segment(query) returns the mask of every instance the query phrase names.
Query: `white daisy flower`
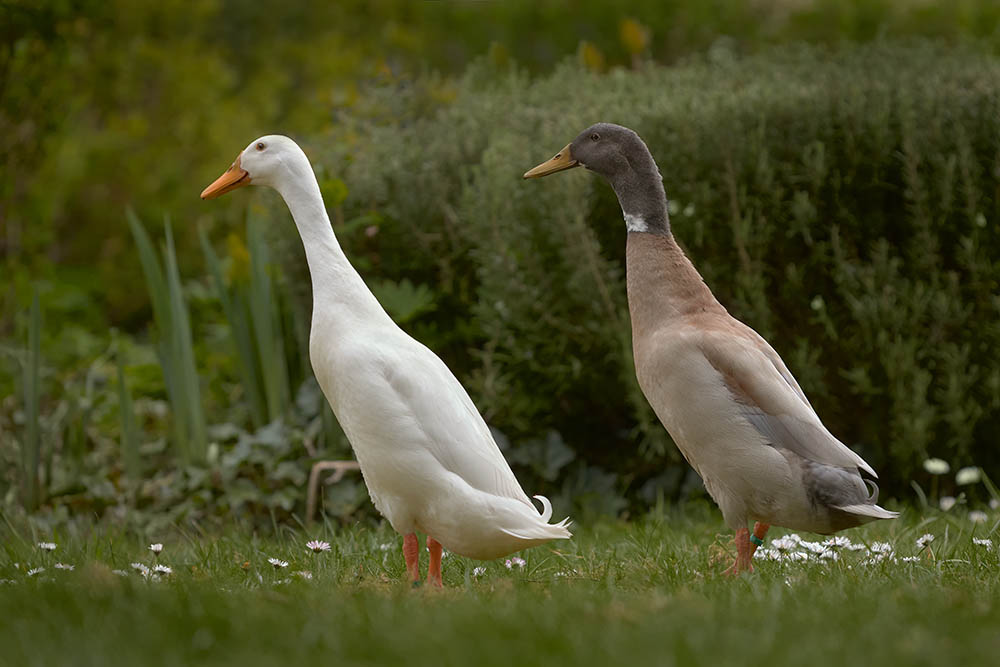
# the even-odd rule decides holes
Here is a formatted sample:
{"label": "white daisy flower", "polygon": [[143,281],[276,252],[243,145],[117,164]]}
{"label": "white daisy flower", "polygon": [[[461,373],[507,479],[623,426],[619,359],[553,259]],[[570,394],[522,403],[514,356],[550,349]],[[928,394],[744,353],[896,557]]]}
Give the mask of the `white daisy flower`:
{"label": "white daisy flower", "polygon": [[834,536],[827,539],[822,542],[822,546],[829,548],[849,548],[853,546],[853,544],[850,539],[844,536],[838,536]]}
{"label": "white daisy flower", "polygon": [[824,545],[817,542],[802,541],[800,544],[801,547],[813,553],[820,554],[828,550]]}
{"label": "white daisy flower", "polygon": [[166,565],[158,564],[152,568],[154,573],[168,575],[172,574],[172,569]]}
{"label": "white daisy flower", "polygon": [[799,551],[788,552],[784,557],[784,560],[795,562],[800,562],[809,560],[809,554],[805,552]]}
{"label": "white daisy flower", "polygon": [[920,561],[919,557],[915,556],[907,556],[902,558],[902,561],[908,563],[916,563]]}
{"label": "white daisy flower", "polygon": [[868,547],[866,545],[859,543],[849,543],[845,548],[851,551],[868,551]]}
{"label": "white daisy flower", "polygon": [[974,545],[981,546],[986,548],[986,550],[991,550],[993,544],[991,539],[987,538],[977,538],[973,537],[972,541]]}
{"label": "white daisy flower", "polygon": [[755,559],[775,561],[778,561],[782,559],[782,555],[780,551],[776,549],[768,547],[760,547],[755,551],[754,556]]}
{"label": "white daisy flower", "polygon": [[771,543],[772,548],[782,551],[786,551],[791,550],[797,547],[800,540],[793,539],[793,535],[788,535],[772,540]]}
{"label": "white daisy flower", "polygon": [[973,466],[961,468],[956,474],[955,480],[957,485],[966,485],[978,483],[981,479],[981,472],[979,467]]}
{"label": "white daisy flower", "polygon": [[978,510],[969,511],[968,518],[972,523],[981,523],[987,521],[988,517],[986,513]]}
{"label": "white daisy flower", "polygon": [[487,568],[480,566],[479,567],[475,567],[472,572],[472,576],[477,577],[481,576],[481,575],[485,574]]}
{"label": "white daisy flower", "polygon": [[926,471],[931,474],[938,475],[946,474],[950,471],[950,467],[948,463],[942,459],[938,458],[929,458],[923,462],[923,466]]}
{"label": "white daisy flower", "polygon": [[893,546],[887,542],[873,542],[870,547],[871,552],[878,554],[893,554],[894,550]]}
{"label": "white daisy flower", "polygon": [[838,552],[834,550],[830,549],[826,549],[819,554],[819,557],[824,560],[828,560],[835,561],[839,560],[840,556]]}
{"label": "white daisy flower", "polygon": [[39,567],[37,568],[33,568],[28,570],[27,575],[28,577],[34,576],[40,573],[45,571],[45,567]]}
{"label": "white daisy flower", "polygon": [[935,536],[933,534],[927,533],[916,539],[916,544],[917,548],[922,550],[935,540]]}
{"label": "white daisy flower", "polygon": [[942,496],[939,501],[939,506],[942,511],[946,512],[950,510],[956,503],[956,499],[951,496]]}
{"label": "white daisy flower", "polygon": [[54,564],[55,569],[71,571],[75,569],[75,566],[71,564],[66,564],[59,562]]}
{"label": "white daisy flower", "polygon": [[505,561],[505,565],[507,569],[511,569],[515,566],[519,568],[523,568],[527,562],[523,559],[516,556],[512,558]]}
{"label": "white daisy flower", "polygon": [[38,548],[47,551],[54,551],[57,547],[56,543],[50,542],[38,542],[37,545]]}
{"label": "white daisy flower", "polygon": [[268,562],[276,569],[282,568],[286,568],[290,564],[286,561],[276,558],[268,558]]}
{"label": "white daisy flower", "polygon": [[312,580],[314,575],[309,571],[299,571],[295,573],[295,574],[303,579],[308,580]]}
{"label": "white daisy flower", "polygon": [[163,543],[153,543],[149,545],[148,549],[155,554],[158,555],[162,552],[163,548]]}
{"label": "white daisy flower", "polygon": [[322,552],[331,551],[331,546],[329,542],[313,540],[306,543],[307,548],[317,553]]}

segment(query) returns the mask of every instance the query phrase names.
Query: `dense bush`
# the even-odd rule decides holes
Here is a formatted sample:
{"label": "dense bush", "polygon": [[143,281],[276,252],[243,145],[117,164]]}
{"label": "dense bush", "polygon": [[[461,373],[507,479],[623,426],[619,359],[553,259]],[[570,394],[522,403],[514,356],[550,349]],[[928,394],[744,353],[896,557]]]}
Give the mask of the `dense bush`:
{"label": "dense bush", "polygon": [[[490,421],[514,441],[553,428],[578,455],[573,474],[612,470],[620,476],[619,488],[676,491],[682,479],[680,458],[639,393],[633,376],[624,281],[624,225],[611,188],[582,169],[533,183],[520,180],[521,172],[548,157],[593,121],[604,120],[632,126],[646,139],[664,174],[675,233],[723,304],[770,340],[798,377],[831,430],[879,469],[888,492],[907,493],[906,485],[928,454],[995,469],[1000,460],[992,447],[1000,413],[1000,363],[993,352],[999,340],[997,194],[1000,173],[1000,60],[971,52],[916,44],[829,52],[796,47],[741,61],[722,52],[684,66],[597,74],[569,63],[537,82],[515,73],[497,77],[487,65],[472,68],[457,86],[456,101],[437,114],[398,125],[376,125],[359,118],[342,120],[355,140],[349,150],[338,144],[323,160],[331,171],[347,165],[348,209],[378,213],[382,221],[377,239],[378,274],[439,286],[433,323],[409,325],[456,367]],[[420,97],[397,90],[381,99],[390,116],[405,117]]]}

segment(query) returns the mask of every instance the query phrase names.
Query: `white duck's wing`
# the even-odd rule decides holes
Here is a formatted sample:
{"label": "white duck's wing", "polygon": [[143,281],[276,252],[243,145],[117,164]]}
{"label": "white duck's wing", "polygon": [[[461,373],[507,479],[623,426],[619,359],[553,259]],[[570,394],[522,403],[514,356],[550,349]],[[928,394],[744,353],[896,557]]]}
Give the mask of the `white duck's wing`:
{"label": "white duck's wing", "polygon": [[831,434],[822,423],[796,381],[775,351],[757,334],[740,323],[732,321],[718,327],[703,327],[698,346],[712,366],[719,372],[741,409],[742,414],[773,446],[786,449],[811,462],[846,469],[860,469],[874,479],[878,476],[867,462]]}
{"label": "white duck's wing", "polygon": [[440,358],[422,344],[412,341],[412,345],[405,346],[395,364],[386,370],[388,382],[397,395],[401,408],[411,417],[420,445],[426,448],[442,467],[460,477],[472,487],[486,493],[522,501],[537,512],[504,458],[488,427],[466,391]]}

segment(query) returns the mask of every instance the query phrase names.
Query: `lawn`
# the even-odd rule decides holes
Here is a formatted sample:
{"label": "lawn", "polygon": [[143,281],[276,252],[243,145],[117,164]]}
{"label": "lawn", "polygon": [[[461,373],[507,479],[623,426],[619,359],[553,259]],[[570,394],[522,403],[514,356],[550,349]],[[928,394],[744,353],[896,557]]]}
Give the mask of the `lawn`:
{"label": "lawn", "polygon": [[[271,538],[238,531],[216,537],[189,530],[162,537],[163,551],[155,557],[142,537],[102,529],[87,535],[44,535],[6,525],[0,532],[0,663],[13,665],[358,664],[584,665],[628,662],[632,664],[878,664],[893,660],[909,665],[990,664],[1000,652],[997,515],[977,524],[934,510],[909,510],[900,521],[876,524],[842,534],[852,543],[821,550],[822,537],[803,534],[799,543],[773,530],[754,573],[732,579],[721,575],[733,546],[716,511],[704,505],[651,513],[633,522],[604,522],[577,526],[574,540],[523,552],[524,563],[497,561],[484,564],[449,555],[444,559],[445,590],[404,584],[400,540],[386,525],[320,526],[313,530],[281,529]],[[167,565],[173,573],[157,577],[145,575],[131,563]],[[304,546],[309,539],[328,540],[332,550],[315,554]],[[38,547],[39,540],[57,544],[52,552]],[[288,562],[287,568],[270,565],[269,557]],[[926,533],[934,540],[916,543]]]}

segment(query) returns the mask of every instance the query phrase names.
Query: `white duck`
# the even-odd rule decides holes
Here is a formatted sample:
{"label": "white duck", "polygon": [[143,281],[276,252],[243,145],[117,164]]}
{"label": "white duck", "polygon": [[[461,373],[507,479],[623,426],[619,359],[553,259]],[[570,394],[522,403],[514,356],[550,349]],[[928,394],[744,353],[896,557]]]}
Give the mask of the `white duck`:
{"label": "white duck", "polygon": [[[686,459],[700,475],[736,536],[738,555],[730,573],[753,569],[751,559],[771,524],[826,534],[874,520],[898,516],[877,505],[876,471],[827,430],[778,354],[754,330],[732,317],[715,298],[671,234],[662,177],[644,142],[630,129],[601,122],[584,131],[554,157],[524,174],[527,179],[582,165],[607,179],[618,196],[628,231],[626,260],[628,297],[637,377],[642,391]],[[746,525],[751,518],[757,521],[752,537]]]}
{"label": "white duck", "polygon": [[544,509],[540,515],[520,486],[467,392],[436,354],[401,330],[383,309],[349,261],[334,235],[311,164],[299,146],[286,136],[262,136],[244,149],[230,168],[202,192],[202,199],[211,199],[248,184],[267,185],[278,191],[290,210],[303,241],[312,282],[313,313],[310,337],[310,358],[317,380],[351,443],[375,507],[404,538],[403,551],[409,578],[419,583],[419,547],[415,532],[426,533],[430,562],[427,581],[440,587],[442,545],[454,553],[477,559],[492,559],[555,539],[571,538],[567,520],[549,525],[552,510],[548,499],[536,495]]}

